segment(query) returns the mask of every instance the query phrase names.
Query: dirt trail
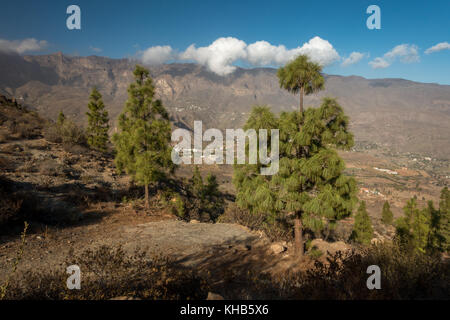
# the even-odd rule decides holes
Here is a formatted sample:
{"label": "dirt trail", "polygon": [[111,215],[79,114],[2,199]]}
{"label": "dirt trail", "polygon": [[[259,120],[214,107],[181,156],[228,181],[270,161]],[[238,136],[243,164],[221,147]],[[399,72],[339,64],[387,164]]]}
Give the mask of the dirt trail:
{"label": "dirt trail", "polygon": [[[69,230],[65,229],[53,232],[51,238],[45,239],[40,235],[33,234],[28,236],[22,260],[19,265],[18,272],[22,272],[30,268],[50,270],[61,265],[72,247],[76,253],[89,248],[95,248],[105,245],[115,247],[120,245],[127,251],[132,252],[137,248],[145,249],[149,252],[160,252],[173,258],[182,265],[198,269],[214,270],[215,267],[225,268],[229,267],[256,270],[275,270],[280,271],[291,267],[293,262],[287,254],[274,255],[270,250],[270,243],[267,238],[251,231],[239,225],[232,224],[188,223],[171,219],[167,220],[134,224],[127,224],[120,221],[113,224],[102,222],[76,227]],[[0,279],[4,279],[14,258],[20,243],[19,239],[4,241],[0,242]]]}

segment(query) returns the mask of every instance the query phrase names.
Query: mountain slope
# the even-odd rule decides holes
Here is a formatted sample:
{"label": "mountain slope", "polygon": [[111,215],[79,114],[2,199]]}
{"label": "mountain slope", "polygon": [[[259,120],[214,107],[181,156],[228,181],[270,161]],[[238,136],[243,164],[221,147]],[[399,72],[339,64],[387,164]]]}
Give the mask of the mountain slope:
{"label": "mountain slope", "polygon": [[[349,77],[326,75],[326,90],[305,98],[306,105],[317,106],[323,96],[336,97],[351,119],[351,125],[357,141],[387,147],[395,151],[420,153],[450,159],[450,86],[444,85],[419,83],[400,79],[369,79],[353,76]],[[80,123],[84,123],[90,89],[95,85],[99,88],[112,118],[116,118],[121,111],[127,96],[127,88],[132,79],[132,72],[135,62],[125,59],[113,59],[95,56],[85,57],[71,57],[57,53],[52,55],[32,56],[19,56],[0,54],[0,92],[14,96],[27,105],[33,105],[44,115],[55,118],[60,109]],[[204,127],[231,128],[242,126],[254,104],[268,104],[275,112],[296,110],[299,98],[279,89],[275,68],[238,69],[230,75],[222,77],[208,71],[204,67],[193,64],[170,64],[150,68],[159,95],[178,125],[192,127],[194,120],[203,120]]]}

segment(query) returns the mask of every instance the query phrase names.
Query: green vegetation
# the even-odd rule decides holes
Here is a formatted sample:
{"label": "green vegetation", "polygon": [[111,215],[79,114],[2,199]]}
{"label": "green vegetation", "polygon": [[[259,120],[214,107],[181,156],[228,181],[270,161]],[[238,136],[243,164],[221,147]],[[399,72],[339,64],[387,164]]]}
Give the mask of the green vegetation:
{"label": "green vegetation", "polygon": [[366,209],[366,205],[364,201],[361,201],[360,205],[355,216],[354,226],[351,234],[350,239],[356,242],[361,244],[368,245],[373,237],[373,230],[369,215],[368,214]]}
{"label": "green vegetation", "polygon": [[191,201],[189,205],[191,218],[195,217],[205,221],[216,221],[219,216],[223,213],[224,201],[223,197],[218,188],[219,187],[215,176],[209,173],[206,178],[206,182],[205,184],[197,166],[195,166],[192,178],[190,180],[188,190]]}
{"label": "green vegetation", "polygon": [[427,207],[422,209],[418,208],[416,196],[409,200],[403,209],[406,216],[397,219],[396,224],[396,237],[405,247],[422,252],[432,253],[445,251],[449,251],[448,232],[449,227],[448,216],[448,206],[449,200],[448,189],[444,188],[441,193],[441,200],[439,210],[435,209],[432,201],[428,201]]}
{"label": "green vegetation", "polygon": [[442,189],[440,199],[439,209],[441,216],[441,223],[442,227],[441,228],[442,236],[444,237],[445,241],[444,245],[445,249],[445,251],[450,252],[450,190],[446,187]]}
{"label": "green vegetation", "polygon": [[88,120],[88,126],[86,131],[87,137],[87,141],[90,147],[97,150],[102,151],[106,151],[108,139],[109,122],[108,113],[105,109],[105,106],[102,100],[102,96],[99,91],[95,88],[93,88],[90,96],[90,100],[88,106],[89,112],[86,113]]}
{"label": "green vegetation", "polygon": [[265,128],[266,129],[279,128],[280,142],[280,155],[279,172],[272,176],[260,175],[261,162],[255,165],[236,165],[233,180],[237,190],[236,200],[238,205],[256,215],[264,214],[266,223],[272,223],[281,217],[289,216],[294,218],[295,243],[297,252],[302,256],[304,251],[303,232],[306,228],[313,231],[319,231],[325,228],[328,224],[344,218],[351,214],[356,198],[356,183],[353,178],[344,175],[345,164],[333,148],[349,149],[353,144],[353,136],[348,130],[348,119],[341,107],[334,99],[325,98],[319,109],[308,108],[304,113],[294,112],[283,112],[278,119],[267,107],[255,107],[244,127],[245,130]]}
{"label": "green vegetation", "polygon": [[324,87],[324,79],[321,74],[322,68],[320,65],[310,61],[307,55],[300,55],[294,60],[278,70],[277,76],[278,75],[280,87],[286,89],[286,90],[295,94],[300,92],[300,96],[299,109],[300,113],[303,113],[303,95],[307,95],[323,89]]}
{"label": "green vegetation", "polygon": [[66,117],[62,111],[60,111],[56,123],[51,123],[45,128],[43,133],[45,138],[49,141],[57,143],[62,143],[66,145],[86,145],[86,136],[84,130],[78,126],[71,120]]}
{"label": "green vegetation", "polygon": [[385,201],[382,211],[382,222],[387,225],[388,225],[392,224],[393,220],[393,214],[391,210],[390,211],[390,206],[388,201]]}
{"label": "green vegetation", "polygon": [[119,127],[121,131],[113,136],[113,142],[117,151],[115,161],[119,173],[124,172],[132,177],[133,181],[139,185],[145,187],[145,207],[149,208],[149,184],[161,181],[165,177],[167,173],[174,171],[174,165],[171,159],[171,150],[170,141],[171,131],[168,113],[163,106],[161,100],[154,100],[154,86],[148,70],[141,66],[137,65],[133,73],[135,80],[128,88],[128,99],[123,112],[119,117]]}

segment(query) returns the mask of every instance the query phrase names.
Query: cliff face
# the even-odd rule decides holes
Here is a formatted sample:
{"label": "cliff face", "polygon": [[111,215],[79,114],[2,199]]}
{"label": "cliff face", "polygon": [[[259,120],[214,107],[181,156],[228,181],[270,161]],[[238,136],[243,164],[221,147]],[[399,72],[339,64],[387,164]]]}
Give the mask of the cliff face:
{"label": "cliff face", "polygon": [[[395,150],[424,153],[439,157],[450,158],[450,86],[420,83],[399,79],[377,79],[371,80],[354,76],[346,77],[327,75],[326,80],[326,90],[306,98],[306,105],[317,106],[323,96],[336,97],[350,117],[357,141],[374,143],[387,146]],[[72,57],[57,53],[52,55],[34,56],[0,55],[0,93],[17,97],[20,102],[36,107],[44,116],[55,118],[60,109],[80,123],[84,123],[89,94],[92,87],[96,85],[102,94],[111,117],[115,119],[121,111],[127,96],[127,88],[131,80],[135,62],[125,59],[113,59],[95,56],[85,57]],[[230,75],[222,77],[208,71],[202,66],[191,64],[171,64],[149,67],[159,96],[167,107],[176,124],[191,127],[194,120],[204,120],[204,127],[231,128],[244,124],[253,104],[267,104],[275,111],[296,110],[299,98],[280,89],[274,68],[238,69]]]}

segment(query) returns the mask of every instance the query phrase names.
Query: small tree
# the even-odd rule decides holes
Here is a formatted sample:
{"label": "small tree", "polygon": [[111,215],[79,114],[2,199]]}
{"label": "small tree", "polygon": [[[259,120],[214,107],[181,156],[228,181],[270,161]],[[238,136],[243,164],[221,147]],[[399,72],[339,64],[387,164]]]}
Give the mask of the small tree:
{"label": "small tree", "polygon": [[445,250],[445,239],[442,233],[442,219],[440,210],[435,209],[432,201],[428,201],[428,205],[424,210],[426,215],[429,219],[429,233],[428,233],[426,249],[429,252],[434,252],[436,251],[441,252]]}
{"label": "small tree", "polygon": [[323,89],[324,87],[324,79],[321,74],[322,68],[320,65],[309,60],[308,56],[304,55],[300,55],[294,60],[283,67],[279,68],[277,75],[278,75],[280,87],[281,87],[294,94],[300,93],[299,111],[303,114],[303,96],[310,94]]}
{"label": "small tree", "polygon": [[403,208],[405,216],[396,220],[396,234],[401,243],[418,250],[424,252],[427,246],[430,228],[430,220],[431,218],[427,210],[422,210],[417,207],[417,197],[412,197]]}
{"label": "small tree", "polygon": [[154,100],[154,86],[148,70],[141,66],[137,65],[133,73],[135,80],[128,88],[128,99],[123,112],[119,117],[119,123],[120,133],[113,135],[113,141],[117,150],[115,161],[118,171],[127,173],[132,177],[133,181],[140,185],[144,186],[145,192],[145,207],[149,208],[149,184],[162,180],[168,172],[172,172],[175,167],[171,159],[171,148],[170,143],[171,131],[168,113],[163,106],[160,100]]}
{"label": "small tree", "polygon": [[351,236],[351,240],[361,244],[366,244],[364,245],[370,244],[370,242],[373,237],[373,230],[369,216],[366,209],[366,205],[364,201],[362,201],[355,216],[354,224]]}
{"label": "small tree", "polygon": [[66,119],[66,118],[62,110],[61,110],[59,114],[58,113],[57,121],[56,123],[58,127],[61,127],[64,123]]}
{"label": "small tree", "polygon": [[393,214],[391,210],[390,211],[390,206],[388,201],[385,201],[382,211],[382,222],[387,225],[388,225],[392,224],[393,220]]}
{"label": "small tree", "polygon": [[105,106],[102,100],[102,96],[99,91],[95,88],[93,88],[90,96],[90,100],[88,106],[89,112],[85,113],[88,117],[88,127],[86,131],[87,135],[87,141],[90,147],[97,150],[102,151],[106,151],[108,139],[109,122],[108,113],[105,109]]}
{"label": "small tree", "polygon": [[445,251],[450,251],[450,190],[446,187],[442,189],[440,198],[439,209],[441,219],[440,223],[441,225],[440,230],[441,228],[441,234],[444,239],[443,247]]}
{"label": "small tree", "polygon": [[190,186],[189,190],[194,198],[191,202],[191,208],[193,212],[197,212],[198,215],[207,214],[210,220],[215,221],[223,211],[224,201],[222,196],[219,190],[217,180],[215,175],[209,174],[206,179],[206,185],[204,182],[199,170],[197,166],[195,166],[192,178],[190,180]]}

